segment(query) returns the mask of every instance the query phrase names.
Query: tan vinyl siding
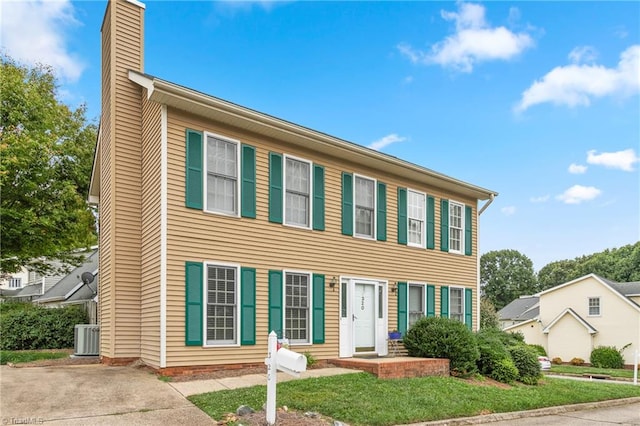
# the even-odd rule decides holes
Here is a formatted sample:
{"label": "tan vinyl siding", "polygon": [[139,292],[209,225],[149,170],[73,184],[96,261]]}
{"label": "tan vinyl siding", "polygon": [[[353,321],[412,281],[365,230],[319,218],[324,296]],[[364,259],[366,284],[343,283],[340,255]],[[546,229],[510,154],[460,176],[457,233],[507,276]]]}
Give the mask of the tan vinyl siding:
{"label": "tan vinyl siding", "polygon": [[100,206],[101,223],[100,306],[102,323],[101,354],[111,358],[128,358],[140,356],[140,347],[141,227],[141,90],[128,79],[128,71],[132,69],[141,70],[142,60],[142,28],[143,10],[136,5],[122,0],[109,1],[103,25],[103,96],[101,124],[104,138],[101,142],[101,183]]}
{"label": "tan vinyl siding", "polygon": [[142,124],[143,128],[142,149],[142,203],[141,276],[141,358],[146,364],[156,367],[160,366],[160,260],[161,192],[161,109],[158,104],[150,103],[146,98],[146,91],[142,92]]}
{"label": "tan vinyl siding", "polygon": [[[298,269],[326,275],[325,344],[296,347],[299,351],[309,350],[320,359],[338,357],[339,285],[333,290],[327,286],[332,277],[349,276],[394,281],[417,281],[436,285],[436,312],[439,313],[439,285],[452,285],[473,288],[475,309],[477,270],[477,245],[476,200],[430,188],[351,163],[343,158],[330,158],[314,151],[284,146],[276,141],[192,117],[169,108],[168,121],[168,225],[167,318],[167,366],[198,365],[245,362],[261,362],[266,350],[268,309],[267,276],[269,269]],[[215,348],[185,347],[184,341],[184,265],[185,260],[226,262],[257,268],[257,345],[231,348]],[[184,208],[185,128],[208,131],[233,138],[256,147],[257,180],[257,219],[227,217]],[[326,231],[303,230],[268,222],[268,156],[270,151],[292,155],[307,159],[325,167],[325,205]],[[387,241],[383,243],[341,235],[341,171],[352,172],[379,179],[387,185]],[[429,250],[404,246],[397,243],[397,186],[419,189],[436,198],[436,250]],[[473,206],[473,257],[440,252],[440,198],[451,199]],[[389,292],[389,328],[395,328],[397,294]]]}

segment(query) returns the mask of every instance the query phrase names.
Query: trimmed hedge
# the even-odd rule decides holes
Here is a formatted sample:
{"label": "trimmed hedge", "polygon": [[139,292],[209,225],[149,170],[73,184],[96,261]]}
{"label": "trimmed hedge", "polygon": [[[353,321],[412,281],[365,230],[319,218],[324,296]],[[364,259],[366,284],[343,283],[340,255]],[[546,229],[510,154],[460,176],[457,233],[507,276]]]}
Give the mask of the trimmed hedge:
{"label": "trimmed hedge", "polygon": [[538,356],[535,350],[523,344],[520,344],[509,347],[509,352],[514,363],[518,371],[518,380],[525,384],[534,385],[538,384],[538,380],[541,376],[541,368],[537,358]]}
{"label": "trimmed hedge", "polygon": [[[481,374],[491,377],[499,381],[503,381],[493,376],[494,369],[505,359],[510,359],[510,355],[502,340],[500,335],[502,332],[498,330],[488,329],[481,330],[476,334],[477,342],[480,353],[480,357],[477,363],[477,367]],[[517,376],[517,369],[516,371],[516,378]]]}
{"label": "trimmed hedge", "polygon": [[433,358],[448,358],[450,362],[450,370],[453,375],[460,376],[467,376],[477,372],[476,363],[480,356],[474,334],[462,322],[448,318],[436,317],[420,318],[408,331],[403,338],[403,343],[408,352],[409,356]]}
{"label": "trimmed hedge", "polygon": [[590,355],[590,362],[593,367],[604,368],[619,369],[624,367],[624,360],[621,353],[623,349],[619,350],[615,347],[599,346],[592,351]]}
{"label": "trimmed hedge", "polygon": [[76,324],[84,324],[89,321],[86,313],[80,306],[69,306],[61,308],[47,308],[27,303],[0,303],[0,350],[7,350],[65,349],[74,347],[74,328]]}

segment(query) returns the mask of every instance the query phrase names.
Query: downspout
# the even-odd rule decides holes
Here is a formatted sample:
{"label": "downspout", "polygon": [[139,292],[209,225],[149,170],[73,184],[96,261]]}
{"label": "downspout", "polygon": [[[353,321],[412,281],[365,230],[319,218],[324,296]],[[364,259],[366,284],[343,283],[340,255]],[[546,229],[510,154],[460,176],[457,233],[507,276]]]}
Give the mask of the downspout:
{"label": "downspout", "polygon": [[479,216],[485,211],[494,200],[495,198],[495,194],[491,194],[489,199],[481,209],[479,210],[478,215]]}
{"label": "downspout", "polygon": [[480,271],[480,220],[480,216],[488,207],[495,199],[495,194],[491,193],[489,199],[482,207],[478,212],[476,222],[477,223],[476,227],[477,255],[476,254],[477,260],[477,305],[476,309],[477,315],[476,314],[477,328],[479,331],[480,327],[480,323],[481,317],[480,313],[481,307],[481,294]]}

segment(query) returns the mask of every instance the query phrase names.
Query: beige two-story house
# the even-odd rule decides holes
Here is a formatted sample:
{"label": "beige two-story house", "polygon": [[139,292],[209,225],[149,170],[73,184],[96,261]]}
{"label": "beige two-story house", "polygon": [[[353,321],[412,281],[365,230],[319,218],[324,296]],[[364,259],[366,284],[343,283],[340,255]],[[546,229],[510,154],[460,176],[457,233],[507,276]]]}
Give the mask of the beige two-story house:
{"label": "beige two-story house", "polygon": [[100,354],[104,363],[122,363],[137,359],[169,375],[190,369],[216,369],[234,365],[261,365],[266,354],[269,331],[287,338],[295,351],[312,353],[320,361],[363,354],[383,356],[387,353],[389,329],[407,330],[420,316],[449,316],[476,330],[479,320],[478,217],[497,193],[411,163],[147,74],[143,65],[144,5],[134,0],[109,1],[102,26],[102,115],[89,196],[100,208]]}

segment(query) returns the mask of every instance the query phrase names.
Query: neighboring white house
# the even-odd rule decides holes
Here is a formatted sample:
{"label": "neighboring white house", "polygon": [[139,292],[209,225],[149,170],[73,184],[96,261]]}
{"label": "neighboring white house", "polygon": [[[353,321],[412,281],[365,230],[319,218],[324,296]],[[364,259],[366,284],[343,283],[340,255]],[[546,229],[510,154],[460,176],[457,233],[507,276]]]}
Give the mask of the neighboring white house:
{"label": "neighboring white house", "polygon": [[4,278],[0,279],[0,290],[18,290],[27,285],[29,281],[29,272],[26,268],[22,267],[21,270],[8,276]]}
{"label": "neighboring white house", "polygon": [[515,325],[538,317],[539,313],[539,298],[536,294],[532,296],[520,296],[519,298],[514,300],[500,310],[498,311],[499,323],[501,329]]}
{"label": "neighboring white house", "polygon": [[599,346],[614,346],[619,349],[630,344],[622,353],[627,365],[633,365],[635,351],[640,348],[640,282],[622,283],[613,282],[594,274],[590,274],[546,290],[534,296],[539,296],[539,315],[504,328],[505,331],[523,333],[526,343],[543,345],[551,358],[559,357],[566,362],[577,357],[589,362],[591,350]]}

